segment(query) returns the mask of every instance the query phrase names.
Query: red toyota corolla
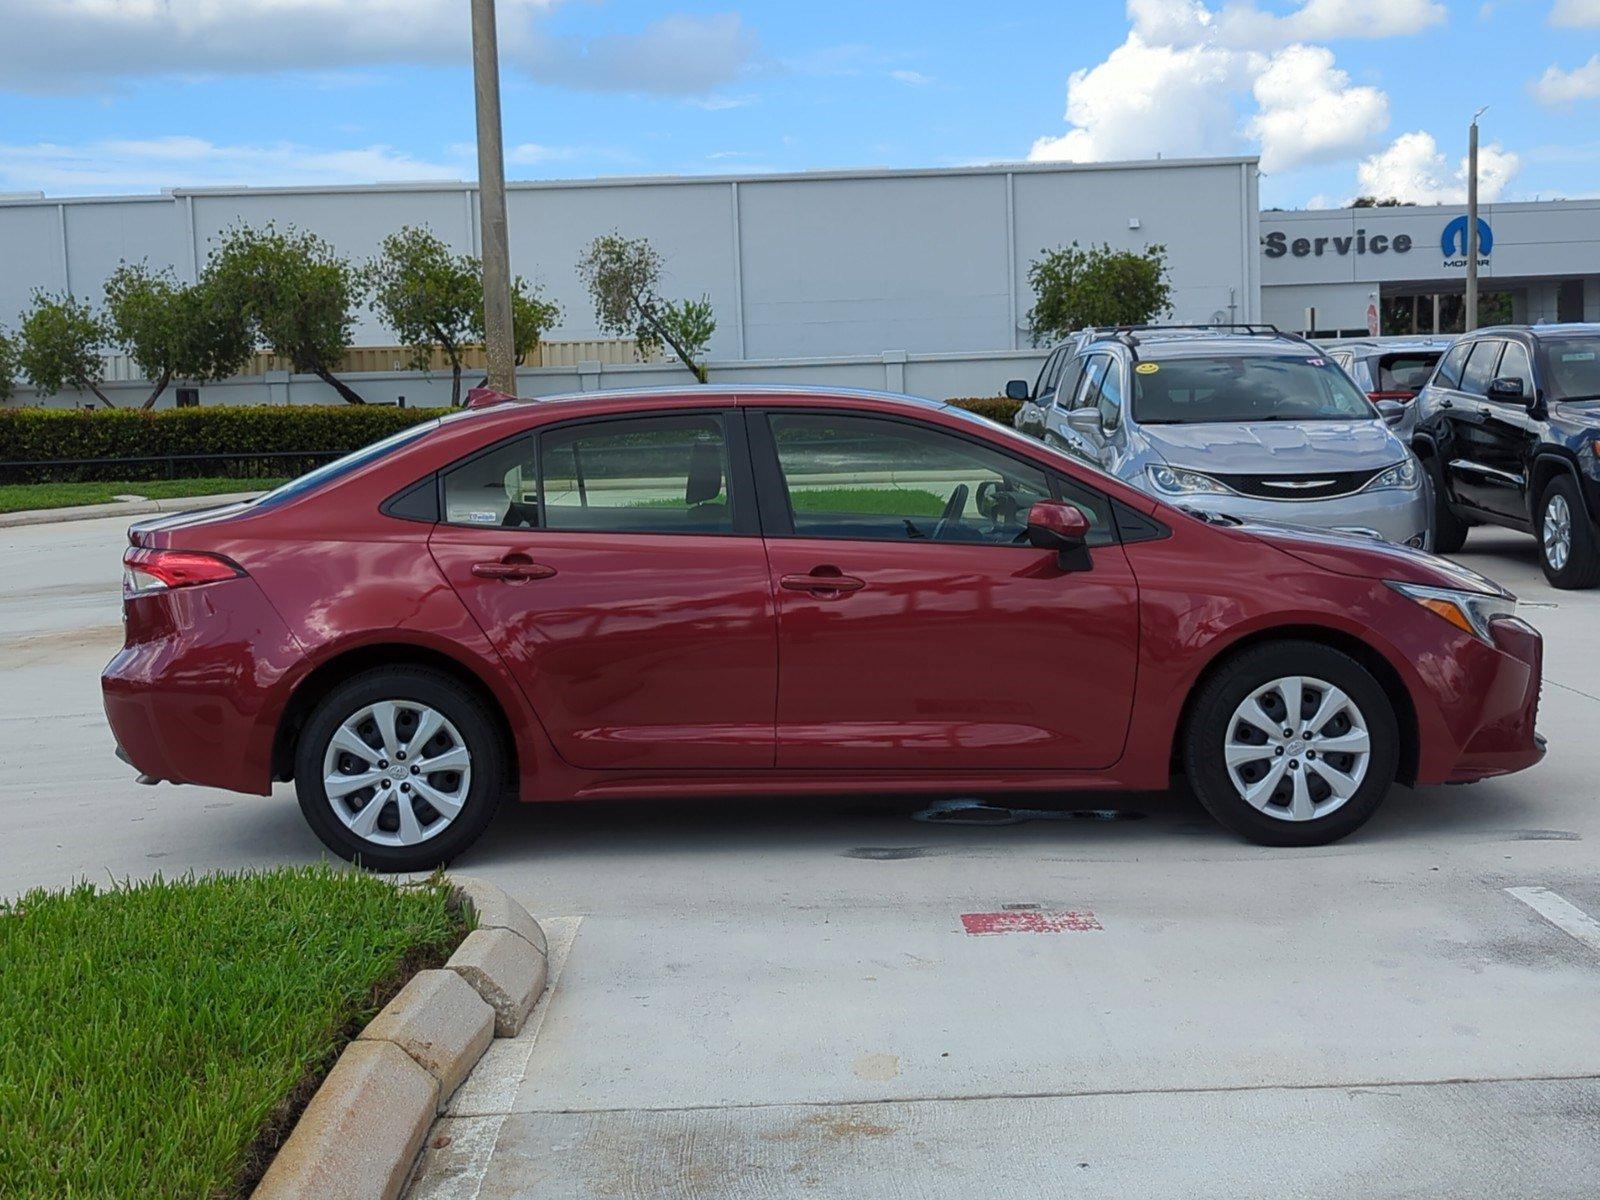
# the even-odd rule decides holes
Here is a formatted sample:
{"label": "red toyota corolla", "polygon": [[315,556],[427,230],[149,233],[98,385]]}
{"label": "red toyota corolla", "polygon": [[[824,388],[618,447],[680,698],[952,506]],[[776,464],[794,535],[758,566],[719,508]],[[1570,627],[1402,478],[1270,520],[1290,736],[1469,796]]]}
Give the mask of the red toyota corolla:
{"label": "red toyota corolla", "polygon": [[1252,840],[1285,846],[1329,842],[1361,826],[1393,783],[1464,782],[1530,767],[1544,754],[1535,726],[1542,643],[1499,586],[1448,561],[1370,539],[1191,516],[994,424],[947,406],[876,393],[700,388],[501,404],[418,426],[294,481],[251,504],[135,524],[125,559],[126,645],[103,673],[105,704],[120,753],[145,778],[267,794],[274,780],[294,779],[305,818],[330,849],[380,869],[419,869],[451,859],[484,832],[500,799],[846,792],[952,793],[1165,788],[1179,771],[1216,819]]}

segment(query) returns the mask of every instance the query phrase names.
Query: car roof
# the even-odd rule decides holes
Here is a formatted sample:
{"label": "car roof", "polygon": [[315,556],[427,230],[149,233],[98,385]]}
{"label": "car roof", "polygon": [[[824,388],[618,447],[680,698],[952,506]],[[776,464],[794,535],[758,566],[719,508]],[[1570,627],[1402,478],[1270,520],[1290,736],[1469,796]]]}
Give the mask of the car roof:
{"label": "car roof", "polygon": [[1567,322],[1529,325],[1504,325],[1485,327],[1472,331],[1472,336],[1519,334],[1536,338],[1555,338],[1577,336],[1600,336],[1600,322]]}
{"label": "car roof", "polygon": [[1281,331],[1273,325],[1240,325],[1234,326],[1135,326],[1084,330],[1060,345],[1081,352],[1097,345],[1120,345],[1133,351],[1140,359],[1198,357],[1225,354],[1231,357],[1252,356],[1281,356],[1286,353],[1317,352],[1317,347],[1298,335]]}
{"label": "car roof", "polygon": [[1368,350],[1380,353],[1409,350],[1445,350],[1460,336],[1455,334],[1406,334],[1369,337],[1318,340],[1316,344],[1330,350]]}
{"label": "car roof", "polygon": [[882,404],[905,407],[924,412],[953,407],[946,401],[881,390],[801,385],[686,384],[638,388],[616,388],[515,398],[469,411],[486,414],[520,410],[532,405],[579,405],[585,402],[598,403],[614,409],[648,408],[655,402],[668,399],[722,403],[743,399],[758,403],[763,399],[781,398],[792,401],[825,403],[830,400],[867,400]]}

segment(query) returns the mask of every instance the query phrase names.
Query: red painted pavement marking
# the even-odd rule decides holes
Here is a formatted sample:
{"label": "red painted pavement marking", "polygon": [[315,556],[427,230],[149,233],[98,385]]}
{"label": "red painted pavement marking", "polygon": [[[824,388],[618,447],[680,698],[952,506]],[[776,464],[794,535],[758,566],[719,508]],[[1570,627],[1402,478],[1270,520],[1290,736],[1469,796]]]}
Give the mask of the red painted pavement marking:
{"label": "red painted pavement marking", "polygon": [[961,914],[961,921],[967,934],[977,936],[1010,933],[1052,933],[1094,931],[1103,931],[1103,927],[1092,912],[1087,910],[1023,910]]}

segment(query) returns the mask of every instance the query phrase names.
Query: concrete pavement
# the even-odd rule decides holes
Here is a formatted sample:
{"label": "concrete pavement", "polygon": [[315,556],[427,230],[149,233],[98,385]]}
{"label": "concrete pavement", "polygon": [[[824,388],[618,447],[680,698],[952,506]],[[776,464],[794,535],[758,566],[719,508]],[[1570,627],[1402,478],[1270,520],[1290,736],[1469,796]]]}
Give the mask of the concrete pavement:
{"label": "concrete pavement", "polygon": [[[1532,539],[1476,529],[1461,559],[1510,585],[1548,641],[1542,725],[1552,753],[1534,772],[1468,788],[1398,789],[1363,833],[1335,847],[1293,852],[1246,846],[1215,827],[1185,794],[1113,798],[1139,821],[1058,820],[984,829],[913,822],[913,802],[877,799],[522,806],[505,813],[460,868],[502,885],[540,917],[550,935],[551,989],[521,1035],[493,1047],[437,1129],[414,1196],[611,1196],[1593,1196],[1600,1181],[1600,952],[1505,889],[1542,888],[1598,919],[1600,594],[1553,593],[1536,572]],[[88,878],[304,861],[320,855],[285,786],[272,799],[137,784],[111,755],[94,676],[119,643],[117,583],[122,521],[0,530],[0,755],[10,787],[0,815],[0,893]],[[1005,910],[1093,914],[1054,933],[966,934],[961,916]]]}

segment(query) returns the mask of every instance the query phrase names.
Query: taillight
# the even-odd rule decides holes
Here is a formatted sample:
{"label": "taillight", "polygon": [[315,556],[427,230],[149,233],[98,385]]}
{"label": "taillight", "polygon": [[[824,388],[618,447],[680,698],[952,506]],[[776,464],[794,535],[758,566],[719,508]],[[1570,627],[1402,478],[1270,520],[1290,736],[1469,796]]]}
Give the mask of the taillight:
{"label": "taillight", "polygon": [[197,551],[165,550],[132,547],[124,555],[124,585],[127,594],[134,595],[211,583],[243,576],[245,572],[234,563],[220,555]]}
{"label": "taillight", "polygon": [[1415,399],[1416,393],[1408,391],[1373,391],[1368,393],[1369,400],[1376,402],[1386,400],[1396,401],[1402,403],[1409,403]]}

